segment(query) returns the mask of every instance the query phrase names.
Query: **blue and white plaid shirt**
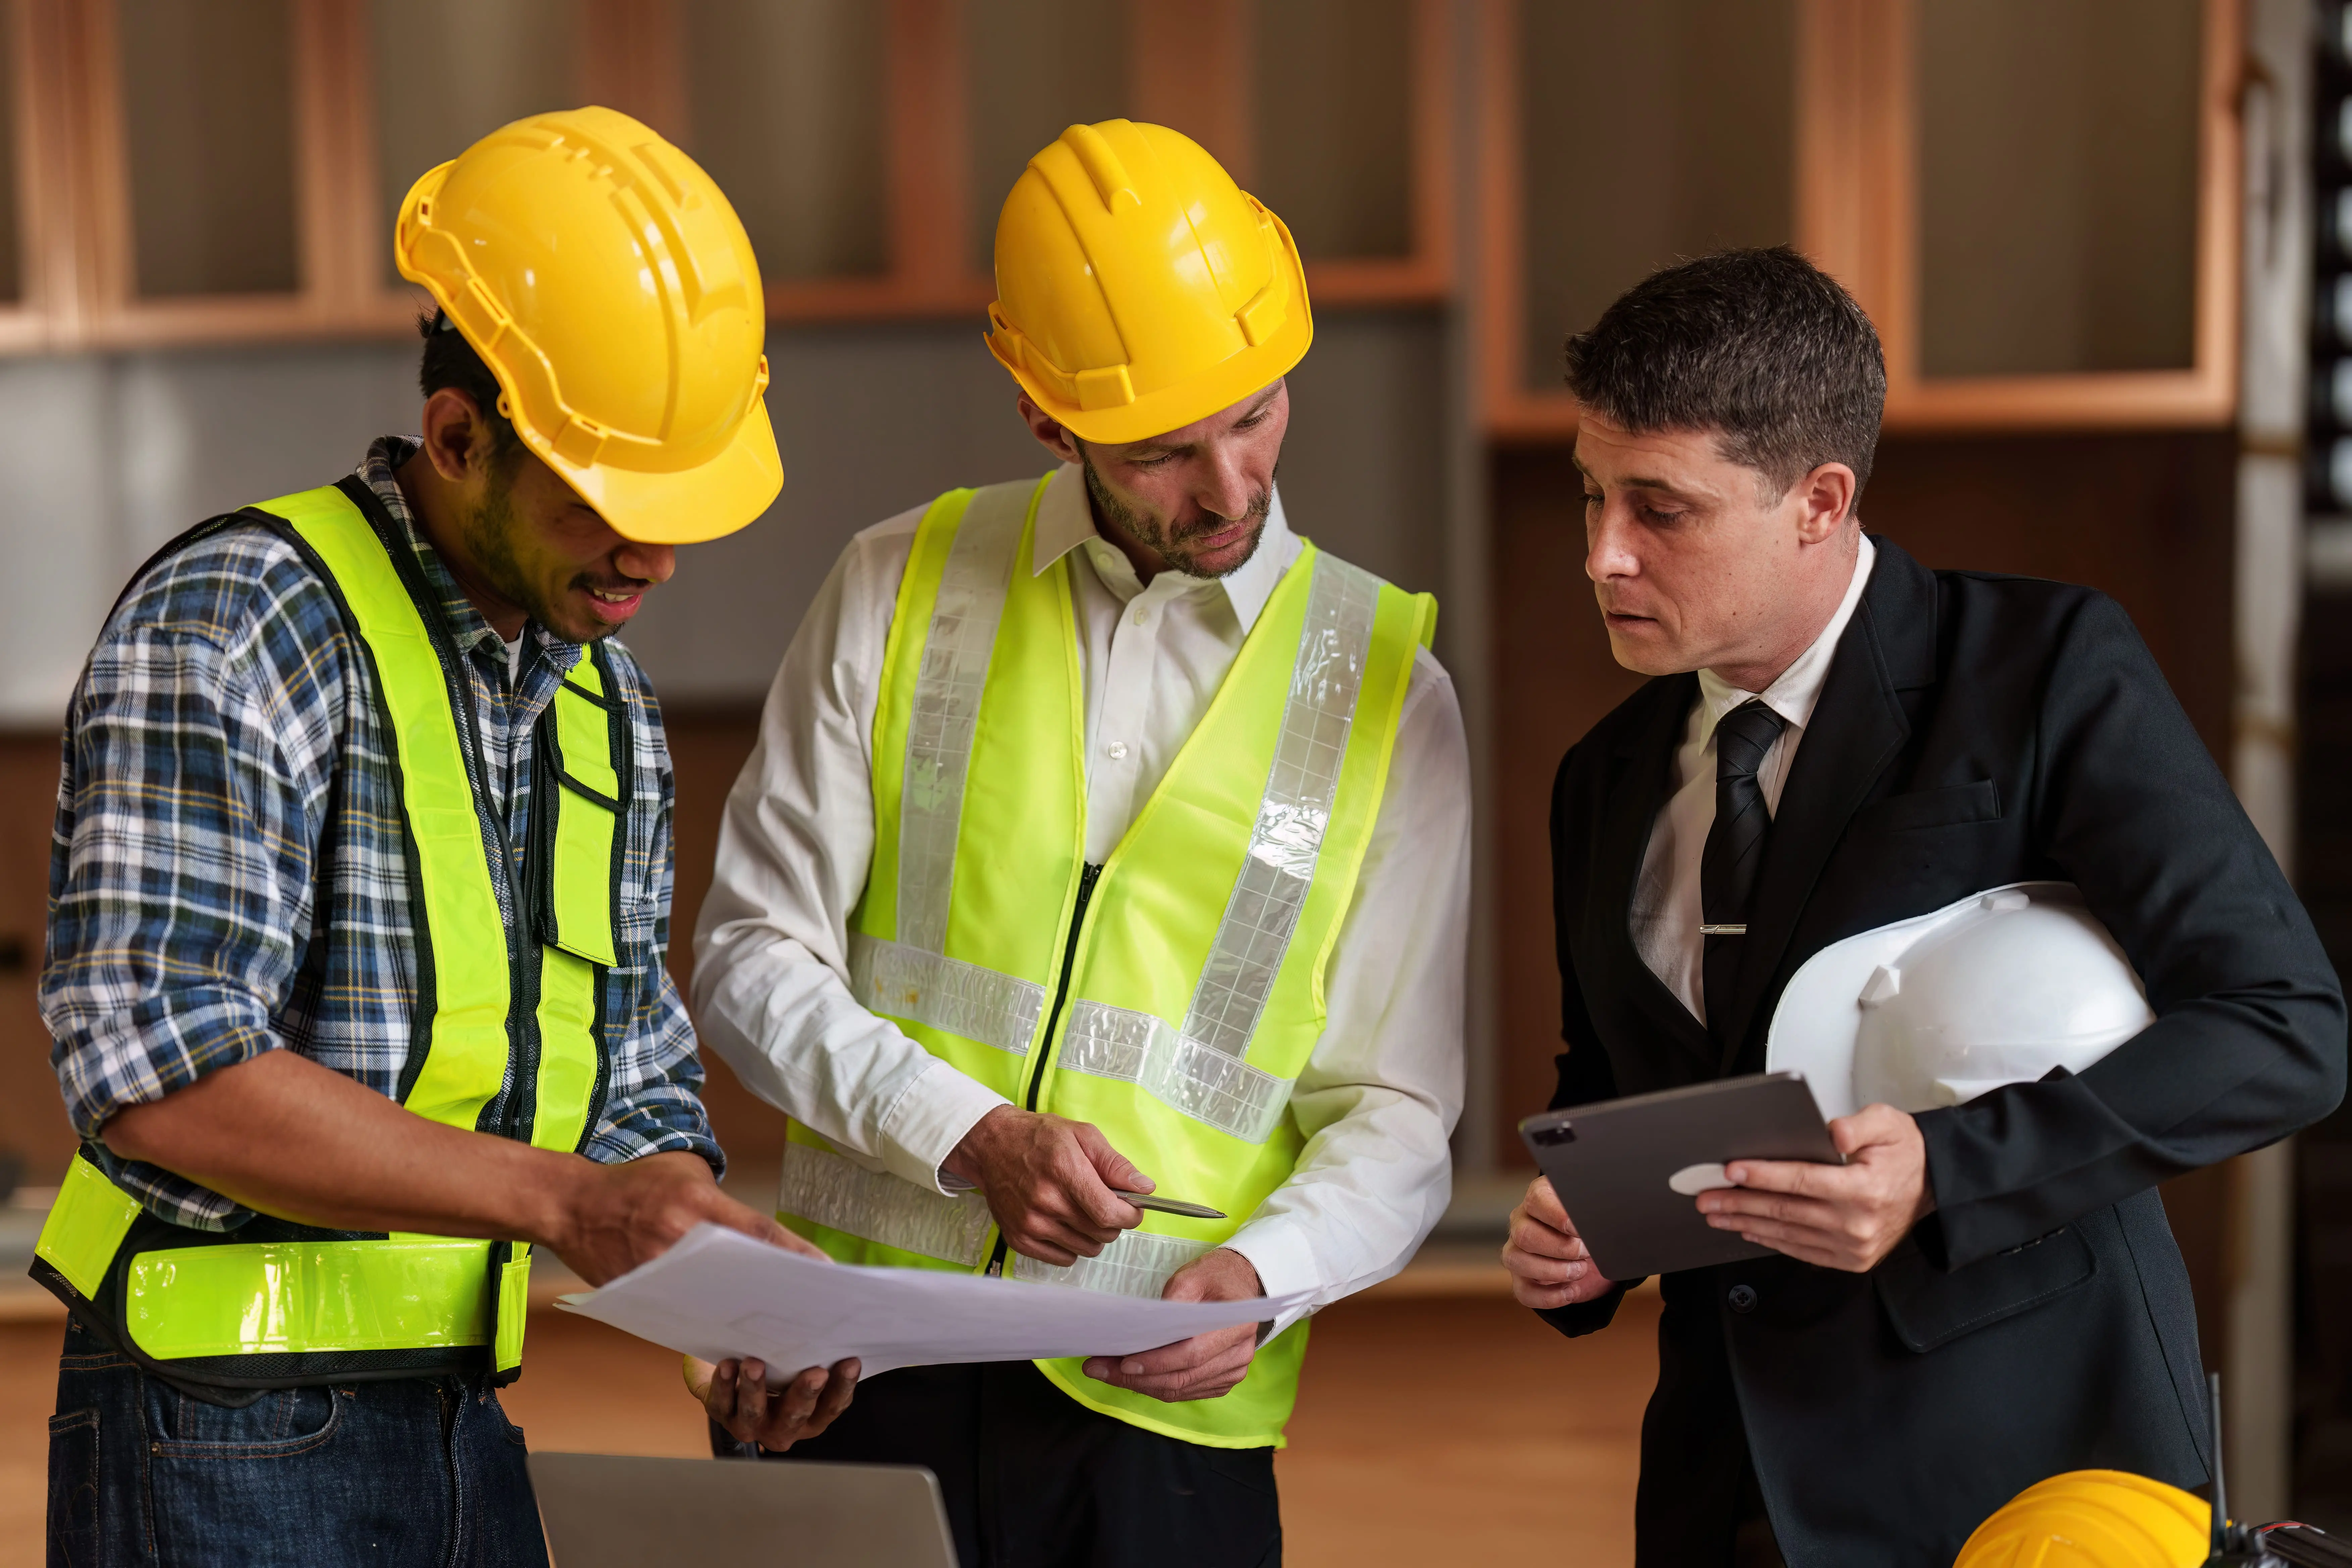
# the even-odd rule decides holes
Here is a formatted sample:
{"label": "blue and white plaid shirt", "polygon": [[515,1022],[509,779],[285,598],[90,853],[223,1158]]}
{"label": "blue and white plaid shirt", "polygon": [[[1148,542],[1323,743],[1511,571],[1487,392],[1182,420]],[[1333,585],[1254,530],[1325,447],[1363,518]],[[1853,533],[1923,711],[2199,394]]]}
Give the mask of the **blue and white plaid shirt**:
{"label": "blue and white plaid shirt", "polygon": [[[284,540],[261,526],[226,528],[175,553],[137,582],[102,629],[69,710],[50,875],[47,954],[38,994],[68,1115],[91,1143],[110,1116],[273,1048],[289,1048],[392,1097],[408,1053],[417,960],[398,795],[367,662],[356,650],[328,588]],[[690,1023],[664,966],[672,877],[673,775],[657,705],[640,668],[624,648],[608,644],[635,738],[635,795],[627,812],[617,964],[609,971],[604,1016],[629,1021],[609,1065],[608,1099],[583,1152],[606,1163],[685,1149],[722,1165],[699,1096],[702,1077]],[[504,645],[463,595],[415,523],[393,477],[415,443],[387,437],[372,444],[360,468],[440,596],[474,689],[488,784],[514,846],[527,845],[533,724],[582,650],[531,624],[512,684]],[[162,1218],[206,1229],[234,1228],[250,1215],[229,1199],[158,1167],[117,1158],[98,1145],[100,1162]]]}

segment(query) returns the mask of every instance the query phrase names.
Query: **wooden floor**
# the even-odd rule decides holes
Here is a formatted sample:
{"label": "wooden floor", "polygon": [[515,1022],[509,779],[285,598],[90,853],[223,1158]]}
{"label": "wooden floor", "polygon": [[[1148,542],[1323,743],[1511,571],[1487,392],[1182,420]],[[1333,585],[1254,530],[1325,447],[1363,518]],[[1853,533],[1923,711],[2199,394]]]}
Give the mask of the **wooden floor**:
{"label": "wooden floor", "polygon": [[[1290,1446],[1278,1460],[1289,1563],[1297,1568],[1558,1559],[1564,1540],[1578,1543],[1573,1561],[1597,1568],[1630,1563],[1636,1432],[1654,1370],[1654,1300],[1634,1296],[1608,1333],[1570,1342],[1504,1299],[1489,1297],[1349,1300],[1318,1316]],[[596,1323],[551,1310],[532,1316],[527,1376],[508,1393],[509,1408],[534,1447],[679,1456],[706,1453],[699,1411],[681,1390],[676,1357]],[[0,1323],[0,1568],[40,1564],[47,1419],[53,1407],[57,1323]]]}

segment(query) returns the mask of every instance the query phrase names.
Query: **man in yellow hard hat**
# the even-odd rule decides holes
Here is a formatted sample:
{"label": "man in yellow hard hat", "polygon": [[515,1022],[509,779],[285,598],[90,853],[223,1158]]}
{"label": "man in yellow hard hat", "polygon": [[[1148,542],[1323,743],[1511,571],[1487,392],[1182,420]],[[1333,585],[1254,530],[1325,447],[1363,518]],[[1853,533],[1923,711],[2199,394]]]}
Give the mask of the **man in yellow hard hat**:
{"label": "man in yellow hard hat", "polygon": [[[1292,531],[1274,481],[1290,407],[1286,382],[1313,331],[1302,272],[1287,231],[1192,142],[1161,127],[1119,121],[1072,128],[1032,160],[1002,210],[989,345],[1019,383],[1019,413],[1058,465],[1043,478],[950,492],[862,533],[848,547],[793,640],[724,822],[717,876],[698,931],[697,1017],[743,1080],[791,1115],[779,1210],[835,1258],[1184,1300],[1280,1297],[1262,1324],[1124,1357],[899,1370],[872,1380],[843,1423],[793,1457],[921,1462],[939,1474],[965,1563],[1262,1563],[1279,1552],[1272,1456],[1292,1407],[1310,1310],[1397,1271],[1440,1215],[1449,1192],[1448,1134],[1459,1109],[1469,811],[1465,744],[1451,684],[1425,647],[1435,607],[1313,547]],[[756,1436],[715,1384],[709,1407],[740,1438]]]}
{"label": "man in yellow hard hat", "polygon": [[[782,473],[765,411],[760,277],[742,228],[717,187],[687,158],[626,116],[593,108],[518,121],[417,182],[397,224],[398,265],[439,303],[423,348],[421,437],[379,438],[343,479],[212,520],[178,539],[136,574],[100,632],[68,714],[40,999],[66,1102],[84,1142],[42,1234],[34,1273],[70,1307],[51,1440],[49,1557],[52,1563],[536,1564],[546,1559],[520,1444],[496,1395],[520,1366],[530,1247],[542,1245],[593,1283],[635,1268],[706,1220],[805,1252],[809,1245],[720,1193],[690,1026],[665,970],[673,788],[659,715],[641,669],[613,637],[674,568],[674,547],[744,526],[776,496]],[[854,1367],[804,1373],[763,1413],[771,1443],[819,1428],[847,1402]]]}

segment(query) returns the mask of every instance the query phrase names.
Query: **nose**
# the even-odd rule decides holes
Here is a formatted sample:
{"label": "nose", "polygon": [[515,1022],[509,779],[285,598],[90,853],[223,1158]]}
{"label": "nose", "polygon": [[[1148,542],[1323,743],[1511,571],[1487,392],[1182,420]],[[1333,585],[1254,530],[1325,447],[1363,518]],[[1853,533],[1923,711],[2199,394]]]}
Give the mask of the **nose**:
{"label": "nose", "polygon": [[1629,577],[1639,574],[1639,563],[1630,546],[1630,531],[1620,506],[1604,501],[1597,515],[1591,515],[1587,523],[1588,543],[1585,569],[1588,578],[1597,584],[1613,578]]}
{"label": "nose", "polygon": [[626,576],[654,584],[665,583],[673,575],[675,569],[675,546],[627,542],[614,554],[614,568]]}
{"label": "nose", "polygon": [[1254,471],[1245,453],[1213,447],[1192,499],[1205,510],[1221,518],[1238,519],[1247,514],[1257,496],[1267,487]]}

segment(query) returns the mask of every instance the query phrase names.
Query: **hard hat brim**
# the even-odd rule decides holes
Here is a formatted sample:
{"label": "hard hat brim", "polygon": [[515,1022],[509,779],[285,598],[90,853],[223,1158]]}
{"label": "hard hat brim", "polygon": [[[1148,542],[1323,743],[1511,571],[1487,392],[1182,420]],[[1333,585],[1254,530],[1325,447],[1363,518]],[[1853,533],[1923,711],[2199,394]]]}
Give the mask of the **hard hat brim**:
{"label": "hard hat brim", "polygon": [[575,464],[526,437],[526,443],[624,538],[641,543],[677,545],[708,542],[737,531],[761,517],[780,494],[784,474],[764,398],[753,402],[730,444],[709,461],[692,468],[665,472],[630,470],[605,464]]}

